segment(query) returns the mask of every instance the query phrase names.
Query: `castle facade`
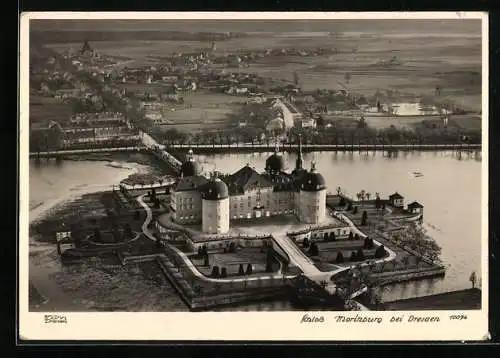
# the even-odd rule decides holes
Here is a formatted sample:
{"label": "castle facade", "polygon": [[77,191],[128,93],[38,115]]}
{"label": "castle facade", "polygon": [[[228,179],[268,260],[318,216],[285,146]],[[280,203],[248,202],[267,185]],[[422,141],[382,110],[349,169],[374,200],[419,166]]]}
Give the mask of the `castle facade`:
{"label": "castle facade", "polygon": [[313,161],[310,170],[303,169],[302,150],[300,145],[295,168],[291,173],[284,172],[284,161],[277,147],[274,153],[266,161],[265,170],[261,173],[247,165],[232,174],[208,178],[202,175],[191,151],[186,162],[182,163],[180,176],[172,192],[170,207],[173,220],[180,224],[201,224],[203,232],[209,234],[222,234],[228,232],[231,220],[242,219],[255,219],[283,215],[296,215],[301,222],[308,224],[320,224],[326,217],[326,185],[323,176],[317,172]]}

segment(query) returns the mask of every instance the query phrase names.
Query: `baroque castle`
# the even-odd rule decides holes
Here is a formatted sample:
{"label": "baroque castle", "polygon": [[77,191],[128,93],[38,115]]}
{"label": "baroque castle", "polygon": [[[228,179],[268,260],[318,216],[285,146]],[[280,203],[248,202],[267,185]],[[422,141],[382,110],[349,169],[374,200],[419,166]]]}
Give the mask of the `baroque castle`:
{"label": "baroque castle", "polygon": [[284,161],[277,145],[274,153],[266,160],[265,171],[261,173],[247,165],[232,174],[218,176],[212,175],[208,178],[200,173],[200,168],[194,158],[192,150],[189,151],[187,161],[182,164],[180,176],[172,192],[170,207],[172,214],[172,219],[179,224],[201,224],[203,232],[209,234],[223,234],[229,231],[230,220],[259,218],[282,215],[296,215],[301,222],[309,224],[318,224],[324,220],[326,213],[326,188],[325,181],[322,175],[316,171],[314,162],[312,161],[310,170],[303,169],[302,148],[300,144],[295,167],[291,173],[287,173],[284,169]]}

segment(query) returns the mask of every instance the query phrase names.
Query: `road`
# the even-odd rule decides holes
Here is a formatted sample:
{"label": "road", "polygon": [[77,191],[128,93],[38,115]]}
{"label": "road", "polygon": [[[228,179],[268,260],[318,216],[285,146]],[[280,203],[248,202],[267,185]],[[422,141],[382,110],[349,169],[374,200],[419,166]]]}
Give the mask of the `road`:
{"label": "road", "polygon": [[[481,149],[481,144],[394,144],[392,145],[372,144],[302,144],[303,149],[320,151],[323,150],[349,150],[353,148],[361,150],[385,150],[396,149],[435,150],[443,150],[460,148],[465,150],[470,149]],[[270,144],[265,143],[259,144],[261,143],[236,143],[232,144],[194,144],[175,144],[168,146],[177,149],[189,149],[193,148],[205,150],[220,149],[232,149],[236,150],[241,149],[245,149],[266,150],[273,151],[274,147]],[[293,148],[298,150],[298,144],[285,144],[283,149]]]}

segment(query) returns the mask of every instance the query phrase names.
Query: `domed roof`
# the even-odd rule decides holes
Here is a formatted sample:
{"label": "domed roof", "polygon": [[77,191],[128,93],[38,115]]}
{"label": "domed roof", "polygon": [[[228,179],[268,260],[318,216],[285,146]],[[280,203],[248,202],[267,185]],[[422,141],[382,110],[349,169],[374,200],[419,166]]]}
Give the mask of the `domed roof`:
{"label": "domed roof", "polygon": [[267,172],[276,173],[283,171],[284,166],[284,162],[283,158],[279,153],[275,152],[274,154],[269,157],[266,161],[265,169]]}
{"label": "domed roof", "polygon": [[187,177],[192,176],[199,175],[200,172],[198,164],[195,162],[193,152],[191,148],[188,152],[187,159],[181,166],[180,173],[182,177]]}
{"label": "domed roof", "polygon": [[305,174],[301,184],[300,189],[303,191],[318,191],[322,190],[326,188],[326,184],[324,178],[320,173],[316,172],[314,164],[313,163],[311,170]]}
{"label": "domed roof", "polygon": [[224,199],[229,197],[229,191],[227,186],[221,179],[218,178],[210,180],[207,184],[206,183],[203,187],[201,191],[202,197],[205,200],[219,200]]}
{"label": "domed roof", "polygon": [[198,175],[200,171],[199,172],[199,167],[197,163],[192,159],[190,159],[182,164],[181,166],[180,173],[182,177],[186,177]]}

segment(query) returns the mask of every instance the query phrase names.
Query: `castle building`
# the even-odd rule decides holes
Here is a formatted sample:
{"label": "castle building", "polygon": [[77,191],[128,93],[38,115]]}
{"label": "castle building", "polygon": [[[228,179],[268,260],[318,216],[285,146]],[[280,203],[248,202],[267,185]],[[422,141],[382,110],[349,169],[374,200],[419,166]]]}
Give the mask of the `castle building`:
{"label": "castle building", "polygon": [[295,215],[301,222],[309,224],[319,224],[326,218],[326,185],[323,176],[317,171],[313,162],[309,171],[303,168],[302,147],[299,141],[299,151],[294,170],[288,174],[284,169],[284,161],[277,145],[274,153],[266,160],[264,172],[260,173],[248,165],[231,174],[208,178],[200,174],[199,166],[194,159],[192,150],[188,153],[187,160],[181,165],[180,176],[172,192],[170,208],[172,213],[171,218],[179,224],[201,224],[203,233],[214,234],[222,234],[228,232],[231,220],[242,219],[257,219],[263,217],[286,215]]}

